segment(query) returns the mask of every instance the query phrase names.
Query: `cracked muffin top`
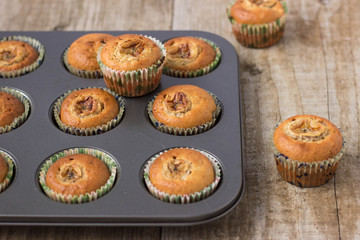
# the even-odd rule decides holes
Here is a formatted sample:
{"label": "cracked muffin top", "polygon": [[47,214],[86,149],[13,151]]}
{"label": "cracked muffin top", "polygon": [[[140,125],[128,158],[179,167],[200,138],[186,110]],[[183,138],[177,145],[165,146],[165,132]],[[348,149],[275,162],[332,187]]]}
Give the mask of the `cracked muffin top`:
{"label": "cracked muffin top", "polygon": [[328,120],[314,115],[298,115],[289,118],[280,124],[276,129],[273,136],[273,140],[278,151],[282,154],[294,160],[305,162],[326,160],[333,157],[341,151],[343,143],[343,139],[340,130],[332,123]]}
{"label": "cracked muffin top", "polygon": [[36,61],[39,55],[36,49],[29,44],[25,42],[12,40],[13,41],[6,41],[0,42],[0,72],[8,72],[21,69],[30,65]]}
{"label": "cracked muffin top", "polygon": [[202,124],[204,124],[212,120],[216,107],[215,101],[207,91],[199,87],[192,85],[176,85],[163,90],[156,98],[152,107],[154,118],[161,123],[169,127],[188,128],[196,127]]}
{"label": "cracked muffin top", "polygon": [[280,1],[278,0],[237,0],[231,8],[230,12],[233,19],[237,22],[243,24],[260,24],[269,23],[275,21],[285,14],[285,11]]}
{"label": "cracked muffin top", "polygon": [[23,103],[16,97],[8,93],[0,91],[0,127],[3,127],[12,123],[15,119],[16,118],[21,116],[25,111],[25,109]]}
{"label": "cracked muffin top", "polygon": [[110,171],[103,161],[91,155],[85,154],[74,154],[72,155],[64,156],[53,163],[48,170],[46,176],[46,185],[55,192],[65,195],[79,196],[82,194],[89,193],[98,189],[105,185],[110,176]]}
{"label": "cracked muffin top", "polygon": [[187,71],[195,70],[203,68],[209,65],[214,61],[216,56],[216,52],[210,44],[203,40],[198,38],[192,37],[179,37],[167,41],[164,45],[166,49],[167,53],[165,64],[166,67],[176,70],[180,70]]}
{"label": "cracked muffin top", "polygon": [[107,123],[114,118],[119,112],[119,105],[115,97],[108,92],[102,89],[98,88],[88,88],[75,91],[70,94],[66,97],[61,105],[60,116],[60,120],[65,124],[72,127],[83,128],[88,128],[100,126]]}
{"label": "cracked muffin top", "polygon": [[82,36],[74,41],[70,46],[67,55],[67,59],[70,65],[77,69],[91,71],[95,71],[100,70],[97,60],[97,54],[100,47],[113,37],[113,36],[109,34],[99,33],[91,33]]}
{"label": "cracked muffin top", "polygon": [[100,54],[100,58],[103,64],[108,67],[115,70],[124,71],[131,71],[146,68],[152,65],[157,63],[157,61],[161,59],[162,55],[161,50],[155,42],[144,36],[133,34],[126,34],[124,35],[116,36],[108,41],[104,46]]}
{"label": "cracked muffin top", "polygon": [[162,154],[156,159],[155,159],[150,168],[149,177],[152,184],[159,190],[169,194],[181,195],[186,194],[191,194],[200,191],[211,184],[215,179],[214,169],[209,159],[198,151],[184,148],[179,148],[175,149],[172,149]]}

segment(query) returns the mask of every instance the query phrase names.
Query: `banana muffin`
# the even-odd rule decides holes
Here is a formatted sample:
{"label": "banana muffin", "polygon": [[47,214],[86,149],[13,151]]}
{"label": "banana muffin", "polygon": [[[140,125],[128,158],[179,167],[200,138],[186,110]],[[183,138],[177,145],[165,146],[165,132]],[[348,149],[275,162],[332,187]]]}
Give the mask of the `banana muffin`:
{"label": "banana muffin", "polygon": [[11,124],[14,120],[22,115],[25,111],[25,109],[23,103],[16,97],[9,93],[0,91],[0,127],[4,127]]}
{"label": "banana muffin", "polygon": [[312,187],[322,185],[331,179],[335,173],[340,159],[344,151],[344,141],[340,130],[335,125],[325,118],[313,115],[298,115],[289,118],[280,124],[275,130],[273,136],[273,140],[276,148],[275,161],[280,175],[287,181],[299,187]]}
{"label": "banana muffin", "polygon": [[287,8],[285,1],[273,0],[237,0],[228,10],[228,16],[232,25],[232,28],[236,38],[244,46],[258,48],[268,47],[279,41],[283,35],[286,18]]}
{"label": "banana muffin", "polygon": [[10,40],[12,41],[6,41],[0,42],[0,73],[5,72],[9,72],[21,69],[25,67],[30,65],[36,61],[39,56],[38,51],[34,47],[27,43],[22,41]]}
{"label": "banana muffin", "polygon": [[8,171],[9,169],[7,164],[3,157],[0,154],[0,183],[3,183],[8,173]]}
{"label": "banana muffin", "polygon": [[172,149],[160,155],[152,164],[150,168],[149,175],[150,180],[152,183],[158,190],[163,191],[171,195],[181,195],[194,193],[202,190],[211,184],[215,179],[214,169],[209,159],[198,151],[185,148],[175,148],[177,149]]}
{"label": "banana muffin", "polygon": [[72,127],[81,128],[90,128],[99,126],[103,125],[107,123],[118,115],[119,111],[119,105],[116,99],[113,95],[106,91],[100,88],[88,88],[74,91],[65,98],[61,105],[60,116],[60,120],[65,124]]}
{"label": "banana muffin", "polygon": [[220,55],[221,54],[219,48],[216,47],[216,45],[208,40],[203,39],[194,37],[184,36],[186,37],[180,37],[168,40],[164,45],[166,49],[167,53],[164,68],[164,72],[165,74],[177,77],[194,77],[203,75],[211,71],[215,68],[219,61]]}
{"label": "banana muffin", "polygon": [[219,115],[221,108],[220,103],[218,102],[216,97],[205,90],[199,87],[192,85],[175,85],[164,90],[158,94],[154,101],[149,103],[148,110],[149,116],[154,125],[161,131],[177,135],[197,134],[207,130],[214,126],[216,120]]}
{"label": "banana muffin", "polygon": [[68,70],[75,75],[85,78],[98,78],[102,77],[99,65],[97,61],[97,54],[100,47],[113,37],[113,36],[109,34],[99,33],[91,33],[82,36],[74,41],[64,55],[64,62]]}
{"label": "banana muffin", "polygon": [[142,96],[154,90],[159,85],[166,52],[162,44],[157,40],[149,37],[133,34],[126,34],[112,38],[103,46],[98,54],[98,61],[107,87],[120,95],[129,97]]}
{"label": "banana muffin", "polygon": [[72,155],[64,156],[53,163],[48,170],[46,176],[46,185],[52,190],[66,196],[78,196],[95,191],[105,185],[110,176],[109,169],[103,161],[91,155],[85,154],[74,154]]}

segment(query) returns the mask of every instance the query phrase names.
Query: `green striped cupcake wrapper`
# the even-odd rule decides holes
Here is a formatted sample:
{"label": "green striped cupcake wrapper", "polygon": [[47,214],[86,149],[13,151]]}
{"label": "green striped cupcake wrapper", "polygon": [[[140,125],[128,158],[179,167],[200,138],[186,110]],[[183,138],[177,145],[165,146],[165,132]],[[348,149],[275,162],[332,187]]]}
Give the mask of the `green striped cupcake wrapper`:
{"label": "green striped cupcake wrapper", "polygon": [[27,66],[17,70],[6,72],[0,72],[0,78],[11,78],[20,76],[28,73],[33,71],[39,67],[43,61],[45,53],[45,49],[43,45],[37,40],[33,38],[24,36],[9,36],[1,39],[0,38],[0,42],[15,40],[17,41],[21,41],[25,42],[29,44],[37,50],[39,54],[38,58],[31,64]]}
{"label": "green striped cupcake wrapper", "polygon": [[97,59],[101,70],[103,74],[105,83],[108,88],[122,96],[129,97],[135,97],[144,95],[156,89],[160,83],[161,76],[165,58],[166,56],[166,51],[164,45],[158,40],[154,38],[148,36],[144,36],[155,42],[160,49],[162,53],[162,57],[154,64],[147,68],[140,69],[132,71],[124,71],[116,70],[104,65],[101,60],[101,52],[102,48],[101,46],[98,52]]}
{"label": "green striped cupcake wrapper", "polygon": [[217,120],[220,115],[222,107],[222,105],[220,101],[213,93],[209,92],[208,92],[212,97],[214,100],[216,105],[216,109],[213,113],[213,117],[212,117],[211,121],[208,122],[198,126],[190,128],[186,128],[170,127],[158,121],[155,118],[153,114],[152,107],[153,109],[153,104],[158,94],[153,97],[152,97],[147,106],[147,112],[150,120],[154,126],[155,128],[164,133],[175,135],[183,136],[194,135],[202,133],[210,129],[215,125]]}
{"label": "green striped cupcake wrapper", "polygon": [[5,92],[10,94],[14,96],[20,100],[24,106],[25,112],[16,118],[14,120],[11,124],[1,127],[0,128],[0,134],[6,133],[11,131],[15,129],[24,123],[27,119],[29,115],[30,111],[30,101],[28,97],[21,91],[17,89],[9,87],[0,87],[0,92]]}
{"label": "green striped cupcake wrapper", "polygon": [[[202,150],[188,147],[185,148],[198,151],[207,157],[211,162],[213,166],[215,175],[215,181],[208,186],[200,191],[191,194],[177,195],[171,195],[163,191],[158,190],[151,182],[149,176],[150,167],[157,157],[158,157],[162,154],[168,151],[168,149],[155,155],[148,161],[144,169],[144,177],[145,183],[148,189],[153,196],[158,199],[166,202],[180,204],[184,204],[196,202],[204,199],[211,195],[215,191],[219,184],[221,179],[221,169],[220,164],[216,157]],[[181,148],[183,147],[178,147]]]}
{"label": "green striped cupcake wrapper", "polygon": [[8,187],[12,180],[14,175],[14,163],[12,158],[9,154],[4,151],[0,150],[0,155],[6,162],[8,166],[8,172],[6,177],[4,181],[0,183],[0,193],[2,192]]}
{"label": "green striped cupcake wrapper", "polygon": [[[314,187],[322,185],[328,182],[332,178],[334,177],[336,171],[341,158],[346,150],[347,142],[343,136],[343,143],[342,148],[338,154],[331,158],[322,161],[312,162],[303,162],[289,158],[278,151],[274,143],[271,144],[274,158],[278,172],[283,179],[289,183],[298,187]],[[277,124],[273,130],[275,130],[278,126]]]}
{"label": "green striped cupcake wrapper", "polygon": [[67,59],[68,54],[69,46],[65,51],[63,55],[63,60],[64,64],[68,71],[74,75],[82,78],[91,79],[95,79],[102,78],[103,76],[102,72],[99,70],[89,71],[91,70],[84,70],[73,67],[68,61],[68,57]]}
{"label": "green striped cupcake wrapper", "polygon": [[165,65],[163,69],[163,73],[170,76],[181,78],[190,78],[202,76],[214,70],[218,65],[220,61],[221,57],[221,51],[219,47],[213,42],[207,39],[202,38],[200,37],[196,37],[208,43],[212,46],[216,53],[216,55],[214,61],[212,62],[207,66],[200,69],[194,70],[189,71],[172,69],[168,67]]}
{"label": "green striped cupcake wrapper", "polygon": [[[123,116],[125,109],[125,102],[124,98],[106,88],[100,88],[106,91],[113,95],[116,99],[119,105],[119,112],[116,117],[105,124],[95,127],[87,128],[83,128],[73,127],[65,124],[61,121],[60,116],[61,110],[61,106],[66,97],[75,91],[80,90],[85,88],[80,88],[73,90],[71,90],[59,97],[54,104],[53,111],[53,115],[56,122],[60,129],[65,132],[69,134],[80,136],[88,136],[100,134],[108,131],[112,129],[119,124]],[[97,88],[95,87],[88,87],[91,88]]]}
{"label": "green striped cupcake wrapper", "polygon": [[[114,184],[116,178],[117,172],[117,166],[116,162],[113,157],[106,153],[100,150],[89,148],[71,148],[54,154],[48,158],[42,166],[39,173],[39,182],[43,190],[48,197],[54,200],[62,203],[73,204],[84,203],[88,202],[93,201],[103,196],[110,191]],[[47,172],[51,165],[59,159],[65,156],[72,155],[74,154],[86,154],[91,155],[98,158],[104,162],[107,166],[110,172],[110,176],[107,182],[101,188],[86,194],[81,194],[80,196],[74,195],[65,195],[56,192],[49,188],[46,184],[46,176]]]}
{"label": "green striped cupcake wrapper", "polygon": [[287,12],[288,12],[287,4],[285,1],[281,1],[285,12],[285,14],[281,17],[275,21],[265,24],[242,24],[237,22],[231,15],[231,11],[232,3],[227,9],[227,14],[232,26],[233,31],[239,43],[246,47],[255,48],[261,48],[268,47],[273,45],[280,40],[283,34],[285,26]]}

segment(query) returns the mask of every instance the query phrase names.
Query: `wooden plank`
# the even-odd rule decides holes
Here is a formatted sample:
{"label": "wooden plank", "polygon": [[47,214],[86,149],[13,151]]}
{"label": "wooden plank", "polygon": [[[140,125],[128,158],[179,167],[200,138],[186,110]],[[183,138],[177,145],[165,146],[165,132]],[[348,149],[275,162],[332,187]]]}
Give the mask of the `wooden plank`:
{"label": "wooden plank", "polygon": [[30,5],[27,0],[2,0],[0,10],[0,29],[10,31],[25,31],[38,30],[42,31],[63,30],[76,30],[80,31],[89,30],[153,30],[169,30],[171,25],[172,9],[172,1],[160,0],[162,1],[152,0],[143,1],[141,0],[122,0],[124,1],[112,0],[103,1],[97,0],[80,0],[76,1],[70,0],[59,1],[43,0],[32,0]]}
{"label": "wooden plank", "polygon": [[130,228],[110,227],[25,227],[14,226],[10,227],[0,227],[0,240],[16,239],[37,240],[43,239],[50,240],[55,240],[74,239],[83,240],[122,239],[145,239],[151,240],[160,238],[159,234],[160,234],[159,228],[144,228],[134,227]]}
{"label": "wooden plank", "polygon": [[340,1],[333,1],[324,5],[319,15],[322,36],[329,83],[329,110],[331,119],[337,126],[341,127],[348,143],[347,146],[347,151],[340,164],[336,176],[336,194],[339,216],[339,225],[340,235],[342,239],[358,239],[360,235],[360,190],[357,183],[359,182],[360,178],[358,171],[360,164],[358,160],[359,150],[359,94],[360,90],[359,86],[360,68],[360,49],[359,45],[360,35],[357,28],[360,21],[360,17],[357,10],[360,6],[359,1],[345,0]]}

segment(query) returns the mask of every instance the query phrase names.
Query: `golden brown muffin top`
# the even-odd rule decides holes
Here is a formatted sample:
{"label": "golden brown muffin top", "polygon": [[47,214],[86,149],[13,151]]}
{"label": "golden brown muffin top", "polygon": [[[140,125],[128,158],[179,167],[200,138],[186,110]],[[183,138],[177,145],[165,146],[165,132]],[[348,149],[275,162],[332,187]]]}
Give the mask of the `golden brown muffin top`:
{"label": "golden brown muffin top", "polygon": [[215,50],[210,44],[203,40],[198,38],[192,37],[179,37],[167,41],[164,45],[166,49],[167,53],[165,64],[166,67],[177,70],[189,71],[194,70],[200,69],[205,67],[215,60],[216,54]]}
{"label": "golden brown muffin top", "polygon": [[262,24],[269,23],[275,21],[285,14],[284,8],[283,7],[279,0],[238,0],[231,8],[231,15],[236,22],[243,24]]}
{"label": "golden brown muffin top", "polygon": [[59,159],[51,165],[46,174],[46,185],[55,192],[65,195],[79,195],[95,191],[105,185],[110,176],[110,173],[108,168],[103,161],[91,155],[85,154],[74,154],[72,155],[65,156]]}
{"label": "golden brown muffin top", "polygon": [[60,120],[65,124],[69,126],[80,128],[88,128],[100,126],[107,123],[114,118],[119,112],[119,105],[115,97],[108,92],[102,89],[98,88],[89,88],[75,91],[68,95],[64,100],[61,106],[60,116]]}
{"label": "golden brown muffin top", "polygon": [[303,162],[312,162],[325,160],[333,157],[341,151],[343,140],[340,130],[336,126],[326,119],[313,115],[298,115],[289,118],[280,124],[276,129],[273,136],[273,140],[278,151],[289,158]]}
{"label": "golden brown muffin top", "polygon": [[157,62],[162,56],[161,50],[160,49],[155,42],[146,37],[134,34],[126,34],[124,35],[117,36],[111,39],[106,43],[101,51],[101,60],[104,65],[112,69],[122,71],[129,71],[141,69],[149,67]]}
{"label": "golden brown muffin top", "polygon": [[70,65],[77,69],[83,70],[92,71],[100,70],[97,60],[97,55],[99,48],[105,44],[109,39],[113,37],[113,36],[109,34],[99,33],[91,33],[82,36],[74,41],[71,45],[68,51],[67,58]]}
{"label": "golden brown muffin top", "polygon": [[1,155],[0,157],[0,183],[3,183],[7,175],[8,171],[8,169],[9,169],[7,164],[5,160]]}
{"label": "golden brown muffin top", "polygon": [[7,72],[17,70],[27,66],[35,62],[39,55],[37,51],[33,47],[27,43],[20,41],[5,41],[0,43],[0,72]]}
{"label": "golden brown muffin top", "polygon": [[182,128],[192,128],[208,122],[212,120],[216,107],[215,101],[207,91],[199,87],[192,85],[176,85],[163,90],[156,98],[153,104],[153,108],[152,108],[155,119],[166,126]]}
{"label": "golden brown muffin top", "polygon": [[8,93],[0,91],[0,127],[3,127],[12,123],[15,119],[16,118],[21,116],[25,111],[25,109],[23,103],[16,97]]}
{"label": "golden brown muffin top", "polygon": [[151,183],[159,190],[171,195],[173,194],[177,195],[190,194],[200,191],[211,184],[215,179],[215,175],[213,167],[209,159],[198,151],[189,149],[172,149],[162,154],[154,161],[150,167],[149,175]]}

